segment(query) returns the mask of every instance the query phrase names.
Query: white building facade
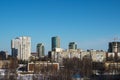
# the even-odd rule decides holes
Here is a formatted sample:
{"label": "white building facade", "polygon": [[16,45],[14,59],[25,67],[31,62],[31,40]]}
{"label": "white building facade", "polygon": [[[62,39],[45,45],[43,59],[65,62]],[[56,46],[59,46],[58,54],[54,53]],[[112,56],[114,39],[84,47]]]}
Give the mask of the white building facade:
{"label": "white building facade", "polygon": [[53,51],[50,52],[51,58],[53,61],[60,63],[62,62],[63,58],[75,58],[73,57],[80,58],[81,60],[86,56],[87,56],[93,59],[92,60],[92,61],[97,62],[103,62],[105,60],[106,56],[106,52],[105,51],[95,50],[84,51],[80,49],[74,50],[69,49],[67,50],[63,50],[59,52]]}
{"label": "white building facade", "polygon": [[12,40],[11,42],[12,56],[15,57],[16,57],[20,60],[28,60],[31,55],[31,38],[30,37],[22,36],[24,37],[19,37]]}

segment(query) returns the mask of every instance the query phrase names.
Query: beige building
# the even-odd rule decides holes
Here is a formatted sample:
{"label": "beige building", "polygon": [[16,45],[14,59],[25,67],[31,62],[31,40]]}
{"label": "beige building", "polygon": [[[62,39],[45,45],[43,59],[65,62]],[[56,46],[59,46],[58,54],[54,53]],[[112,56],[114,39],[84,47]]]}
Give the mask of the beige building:
{"label": "beige building", "polygon": [[8,60],[0,60],[0,69],[4,69],[8,68],[8,67],[10,63],[10,61]]}
{"label": "beige building", "polygon": [[55,71],[59,70],[59,63],[53,63],[44,61],[40,62],[41,61],[36,61],[35,63],[31,62],[32,63],[28,63],[28,72],[36,72],[37,69],[37,73],[38,72],[42,70],[47,70],[45,69],[50,70],[55,70]]}
{"label": "beige building", "polygon": [[112,62],[109,61],[105,62],[105,67],[107,71],[111,71],[109,70],[114,71],[117,73],[120,69],[120,62]]}

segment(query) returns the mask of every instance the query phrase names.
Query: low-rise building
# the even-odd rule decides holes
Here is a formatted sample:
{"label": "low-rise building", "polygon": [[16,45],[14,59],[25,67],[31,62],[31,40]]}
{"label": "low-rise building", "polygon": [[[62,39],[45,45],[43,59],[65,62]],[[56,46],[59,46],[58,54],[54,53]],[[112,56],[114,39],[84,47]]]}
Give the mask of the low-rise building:
{"label": "low-rise building", "polygon": [[117,75],[120,74],[120,62],[107,61],[106,63],[105,61],[105,70],[106,70],[105,74],[113,75]]}
{"label": "low-rise building", "polygon": [[55,71],[59,70],[59,63],[54,63],[42,61],[43,62],[38,61],[34,62],[28,63],[28,72],[36,72],[37,69],[37,73],[38,72],[45,69],[50,70],[55,70]]}
{"label": "low-rise building", "polygon": [[106,60],[109,61],[116,61],[114,62],[118,61],[116,62],[120,61],[120,53],[111,52],[113,53],[108,52],[107,54],[106,52]]}
{"label": "low-rise building", "polygon": [[8,60],[0,60],[0,69],[5,69],[9,67],[10,61]]}

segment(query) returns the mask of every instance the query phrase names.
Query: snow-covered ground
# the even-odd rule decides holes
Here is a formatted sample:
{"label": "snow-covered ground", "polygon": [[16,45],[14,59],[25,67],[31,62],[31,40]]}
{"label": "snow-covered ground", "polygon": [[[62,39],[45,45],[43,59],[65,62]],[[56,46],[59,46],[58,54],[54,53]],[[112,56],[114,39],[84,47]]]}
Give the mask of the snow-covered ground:
{"label": "snow-covered ground", "polygon": [[39,74],[18,74],[17,80],[33,80],[33,78],[37,78],[39,80],[43,80],[43,75]]}

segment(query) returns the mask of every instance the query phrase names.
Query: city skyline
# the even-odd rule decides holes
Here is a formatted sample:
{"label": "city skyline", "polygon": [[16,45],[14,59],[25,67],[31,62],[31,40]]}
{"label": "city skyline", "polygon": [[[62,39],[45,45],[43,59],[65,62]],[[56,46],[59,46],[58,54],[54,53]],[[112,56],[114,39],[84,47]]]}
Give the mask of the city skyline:
{"label": "city skyline", "polygon": [[45,44],[45,49],[47,53],[51,48],[51,37],[55,36],[59,36],[61,40],[61,48],[65,49],[69,48],[68,47],[69,42],[76,42],[78,46],[78,48],[85,49],[96,49],[100,50],[102,49],[107,51],[108,47],[108,42],[112,42],[114,37],[120,37],[119,27],[120,23],[120,4],[119,6],[120,1],[118,0],[115,1],[111,0],[84,0],[86,1],[79,0],[81,1],[75,0],[50,0],[52,1],[46,0],[35,0],[37,1],[31,0],[11,0],[13,1],[5,0],[1,0],[0,3],[0,11],[1,9],[0,16],[0,29],[1,27],[0,36],[0,50],[6,50],[10,53],[11,53],[10,46],[11,42],[10,42],[13,38],[23,36],[29,36],[31,37],[32,47],[32,52],[35,52],[37,43],[41,43]]}

